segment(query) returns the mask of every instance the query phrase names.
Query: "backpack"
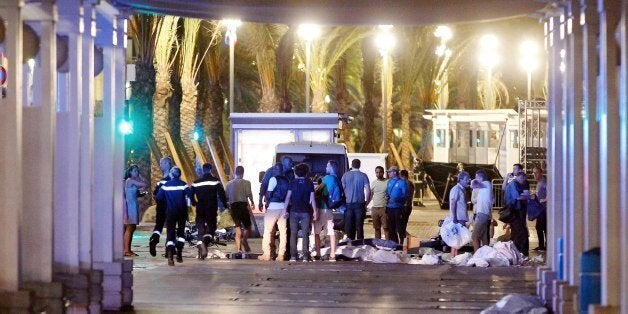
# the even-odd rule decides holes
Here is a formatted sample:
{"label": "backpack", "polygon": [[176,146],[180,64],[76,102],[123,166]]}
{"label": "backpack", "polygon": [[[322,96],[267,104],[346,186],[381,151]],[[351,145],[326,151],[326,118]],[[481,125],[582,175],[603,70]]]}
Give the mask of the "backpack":
{"label": "backpack", "polygon": [[277,184],[276,186],[271,193],[270,197],[270,201],[273,202],[284,202],[286,196],[288,191],[289,186],[289,182],[287,178],[286,177],[282,175],[277,175],[279,176],[275,176],[276,182],[277,180]]}
{"label": "backpack", "polygon": [[339,199],[333,201],[329,195],[327,201],[328,208],[332,209],[336,209],[343,205],[345,205],[346,201],[346,199],[344,191],[342,184],[338,178],[334,174],[334,179],[336,183],[336,184],[340,190],[340,195]]}

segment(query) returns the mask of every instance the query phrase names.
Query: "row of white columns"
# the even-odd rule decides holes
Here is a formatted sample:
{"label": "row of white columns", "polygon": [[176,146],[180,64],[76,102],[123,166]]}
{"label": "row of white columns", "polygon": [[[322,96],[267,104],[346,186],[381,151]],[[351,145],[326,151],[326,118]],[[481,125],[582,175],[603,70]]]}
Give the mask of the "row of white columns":
{"label": "row of white columns", "polygon": [[[25,4],[20,0],[5,0],[0,3],[0,17],[6,28],[5,39],[1,46],[8,61],[7,97],[0,100],[0,174],[5,186],[0,192],[0,237],[4,240],[0,256],[0,311],[7,309],[21,309],[29,311],[70,312],[99,312],[103,310],[118,310],[132,303],[132,260],[123,260],[122,245],[122,199],[124,159],[124,138],[116,132],[117,121],[123,117],[125,94],[125,73],[126,15],[106,1],[44,0]],[[23,82],[22,37],[23,22],[32,27],[39,37],[39,52],[35,59],[32,97],[24,97],[30,90]],[[94,86],[94,44],[103,50],[103,86]],[[57,38],[67,42],[68,52],[63,72],[57,70]],[[94,92],[97,87],[103,89],[102,114],[94,118]]]}
{"label": "row of white columns", "polygon": [[[628,258],[628,180],[628,155],[626,88],[626,56],[628,52],[626,37],[627,0],[572,0],[556,2],[557,11],[552,13],[545,19],[546,41],[548,52],[548,144],[548,178],[549,186],[547,267],[539,269],[539,282],[537,292],[557,313],[568,313],[577,310],[595,312],[628,312],[628,270],[625,262]],[[599,247],[601,252],[601,303],[584,309],[578,308],[581,262],[581,253]]]}

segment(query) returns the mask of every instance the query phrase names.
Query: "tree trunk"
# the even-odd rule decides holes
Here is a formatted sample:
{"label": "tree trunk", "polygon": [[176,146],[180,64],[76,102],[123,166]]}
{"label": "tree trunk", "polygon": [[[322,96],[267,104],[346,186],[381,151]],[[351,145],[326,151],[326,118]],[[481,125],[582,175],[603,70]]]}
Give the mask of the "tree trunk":
{"label": "tree trunk", "polygon": [[291,112],[293,106],[289,94],[289,84],[292,72],[292,65],[294,53],[295,33],[296,28],[291,26],[281,39],[276,51],[276,61],[279,102],[279,110],[282,112]]}
{"label": "tree trunk", "polygon": [[[162,156],[168,155],[168,150],[165,138],[165,134],[168,130],[169,120],[169,114],[168,101],[172,93],[172,87],[170,83],[170,71],[158,71],[156,75],[156,88],[153,100],[153,130],[152,135],[155,141],[157,147]],[[153,160],[151,164],[152,174],[151,182],[160,179],[161,173],[157,156],[153,156]]]}
{"label": "tree trunk", "polygon": [[363,119],[363,128],[362,130],[364,137],[360,151],[373,153],[378,151],[376,142],[375,141],[375,130],[374,123],[377,110],[373,99],[375,91],[375,66],[377,53],[372,46],[371,39],[364,39],[361,46],[363,61],[362,87],[364,96]]}
{"label": "tree trunk", "polygon": [[[347,89],[345,78],[345,75],[347,63],[345,57],[341,57],[338,61],[335,66],[336,71],[335,72],[336,76],[335,80],[336,84],[336,90],[335,97],[337,104],[337,113],[348,114],[349,112],[349,95]],[[340,129],[341,140],[347,147],[348,152],[355,152],[354,143],[351,137],[351,130],[349,124],[343,123],[343,127],[341,131]]]}
{"label": "tree trunk", "polygon": [[182,91],[183,91],[180,109],[180,120],[181,124],[180,129],[180,137],[185,150],[185,157],[192,161],[194,154],[193,149],[190,141],[194,131],[196,120],[197,96],[197,91],[196,84],[192,77],[184,77],[181,81]]}
{"label": "tree trunk", "polygon": [[260,85],[262,92],[262,97],[259,104],[259,112],[279,112],[279,103],[275,94],[275,77],[274,73],[275,57],[272,45],[269,45],[269,49],[265,49],[256,53],[256,59],[258,71],[260,79]]}
{"label": "tree trunk", "polygon": [[410,137],[411,131],[410,127],[411,113],[411,91],[407,91],[401,95],[401,107],[402,111],[401,120],[401,129],[402,133],[401,146],[401,157],[403,165],[406,169],[412,172],[411,151],[411,144]]}

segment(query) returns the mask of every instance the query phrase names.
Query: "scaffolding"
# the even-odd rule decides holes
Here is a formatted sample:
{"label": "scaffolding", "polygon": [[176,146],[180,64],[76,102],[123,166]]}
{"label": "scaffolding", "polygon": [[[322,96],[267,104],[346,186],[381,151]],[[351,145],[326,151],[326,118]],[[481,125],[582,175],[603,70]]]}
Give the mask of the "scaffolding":
{"label": "scaffolding", "polygon": [[546,169],[547,125],[547,108],[546,101],[520,100],[518,102],[519,130],[519,140],[520,162],[524,167],[524,171],[530,175],[534,166],[539,166],[544,170]]}

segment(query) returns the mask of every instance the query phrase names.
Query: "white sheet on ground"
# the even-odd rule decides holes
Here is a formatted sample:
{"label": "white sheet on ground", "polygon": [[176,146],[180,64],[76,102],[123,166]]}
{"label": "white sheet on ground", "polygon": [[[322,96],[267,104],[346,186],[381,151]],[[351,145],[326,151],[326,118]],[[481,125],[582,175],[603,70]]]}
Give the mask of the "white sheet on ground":
{"label": "white sheet on ground", "polygon": [[453,256],[449,262],[449,264],[451,264],[461,266],[466,266],[469,260],[472,256],[472,254],[465,252],[466,253],[459,254],[454,257]]}
{"label": "white sheet on ground", "polygon": [[538,297],[530,295],[520,294],[511,294],[504,297],[494,305],[482,311],[481,314],[517,314],[521,313],[536,314],[544,314],[549,312],[543,305],[542,301]]}

